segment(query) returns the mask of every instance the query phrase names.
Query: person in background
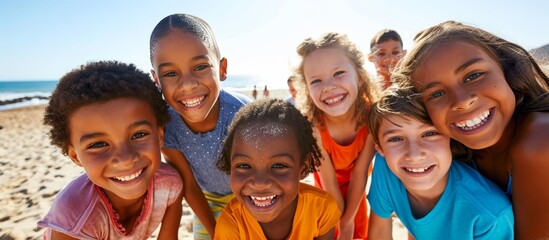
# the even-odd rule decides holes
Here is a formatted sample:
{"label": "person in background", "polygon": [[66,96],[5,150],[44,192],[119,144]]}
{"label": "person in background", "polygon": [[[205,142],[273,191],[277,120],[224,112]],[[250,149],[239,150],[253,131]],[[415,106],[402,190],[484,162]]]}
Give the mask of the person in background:
{"label": "person in background", "polygon": [[391,72],[402,57],[406,54],[406,50],[403,50],[403,43],[401,37],[395,30],[387,29],[383,29],[376,34],[372,39],[370,45],[370,53],[368,57],[370,62],[374,63],[377,74],[377,83],[381,90],[387,89],[392,83],[390,79]]}
{"label": "person in background", "polygon": [[233,196],[230,188],[228,176],[216,168],[216,162],[221,152],[222,143],[227,134],[226,129],[236,112],[251,100],[243,95],[220,89],[220,81],[227,79],[227,59],[221,56],[213,31],[205,21],[195,16],[187,14],[173,14],[162,19],[153,30],[150,39],[150,56],[153,69],[151,73],[157,86],[161,89],[164,97],[170,106],[169,112],[173,119],[166,125],[164,144],[162,151],[166,160],[178,170],[184,181],[184,196],[194,212],[193,233],[195,238],[202,239],[212,238],[215,230],[215,219]]}
{"label": "person in background", "polygon": [[217,224],[215,238],[220,239],[333,239],[334,228],[339,220],[341,214],[336,201],[330,194],[322,190],[301,182],[304,178],[320,164],[321,152],[312,134],[312,124],[293,105],[281,99],[262,99],[243,107],[236,115],[229,128],[229,134],[224,145],[222,157],[218,160],[218,167],[230,175],[231,184],[235,197],[223,211]]}
{"label": "person in background", "polygon": [[161,225],[158,239],[177,239],[182,210],[182,183],[179,174],[168,164],[161,162],[161,148],[163,140],[163,127],[169,120],[167,105],[149,75],[137,69],[134,65],[111,61],[102,61],[89,63],[71,71],[61,78],[50,98],[44,117],[44,123],[51,127],[49,134],[52,144],[60,148],[64,155],[68,155],[73,162],[84,169],[85,173],[73,180],[58,193],[49,212],[38,222],[38,226],[46,228],[43,239],[147,239]]}
{"label": "person in background", "polygon": [[292,75],[287,79],[287,83],[290,94],[289,96],[288,96],[284,99],[295,106],[296,105],[296,101],[297,91],[294,85],[295,80],[296,81],[294,76]]}
{"label": "person in background", "polygon": [[256,85],[254,85],[254,88],[252,92],[252,95],[255,101],[257,98],[257,92]]}
{"label": "person in background", "polygon": [[373,105],[369,118],[369,129],[374,138],[377,152],[368,199],[371,206],[368,235],[370,239],[392,239],[392,212],[396,214],[415,239],[513,239],[514,216],[511,204],[507,196],[493,183],[469,166],[458,160],[453,161],[449,137],[443,135],[432,125],[425,109],[419,99],[419,95],[406,88],[393,86],[386,90],[380,100]]}
{"label": "person in background", "polygon": [[269,96],[269,91],[267,87],[267,86],[266,84],[263,92],[263,96],[264,98],[268,98]]}

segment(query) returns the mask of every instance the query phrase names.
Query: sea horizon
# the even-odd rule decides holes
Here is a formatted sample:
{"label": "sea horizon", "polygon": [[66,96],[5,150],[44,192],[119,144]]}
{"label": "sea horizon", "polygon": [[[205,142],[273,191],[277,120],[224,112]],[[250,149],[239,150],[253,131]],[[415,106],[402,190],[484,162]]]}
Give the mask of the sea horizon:
{"label": "sea horizon", "polygon": [[[52,79],[39,79],[37,80],[0,80],[0,111],[17,108],[47,104],[50,96],[57,84],[58,80]],[[247,75],[229,75],[226,80],[220,83],[222,89],[233,91],[252,91],[255,85],[257,90],[262,91],[266,85],[269,90],[282,89],[287,89],[287,84],[285,78],[278,82],[268,83],[255,76]]]}

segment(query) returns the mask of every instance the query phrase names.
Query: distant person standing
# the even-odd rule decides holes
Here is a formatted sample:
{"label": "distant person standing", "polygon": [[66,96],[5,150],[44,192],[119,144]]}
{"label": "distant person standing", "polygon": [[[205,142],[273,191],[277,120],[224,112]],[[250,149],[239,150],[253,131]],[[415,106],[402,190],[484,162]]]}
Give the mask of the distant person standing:
{"label": "distant person standing", "polygon": [[376,69],[377,75],[376,82],[381,90],[385,90],[392,85],[390,78],[392,70],[400,60],[407,52],[403,49],[403,43],[401,37],[396,31],[389,29],[383,29],[376,34],[372,39],[370,45],[371,51],[367,59],[374,64]]}
{"label": "distant person standing", "polygon": [[294,85],[295,77],[293,75],[288,78],[287,83],[289,89],[290,95],[285,98],[284,100],[294,105],[295,107],[296,103],[296,98],[297,92]]}
{"label": "distant person standing", "polygon": [[269,89],[268,91],[267,86],[266,84],[263,92],[263,97],[267,98],[268,96],[269,98]]}
{"label": "distant person standing", "polygon": [[254,88],[252,92],[252,95],[255,101],[257,98],[257,92],[256,85],[254,85]]}

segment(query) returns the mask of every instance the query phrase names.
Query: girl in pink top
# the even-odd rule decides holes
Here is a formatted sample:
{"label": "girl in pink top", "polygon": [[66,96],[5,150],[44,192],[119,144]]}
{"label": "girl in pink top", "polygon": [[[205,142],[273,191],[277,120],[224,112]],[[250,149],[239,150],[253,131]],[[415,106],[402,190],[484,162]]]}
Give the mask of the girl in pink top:
{"label": "girl in pink top", "polygon": [[160,150],[163,138],[163,127],[169,120],[166,104],[149,76],[132,65],[109,61],[90,63],[68,73],[61,79],[51,97],[45,112],[44,122],[51,127],[50,134],[51,142],[60,148],[63,154],[68,155],[75,164],[84,168],[85,173],[74,180],[57,195],[49,212],[37,225],[46,228],[44,239],[144,239],[149,237],[162,222],[159,239],[176,239],[182,211],[182,182],[176,170],[162,162]]}

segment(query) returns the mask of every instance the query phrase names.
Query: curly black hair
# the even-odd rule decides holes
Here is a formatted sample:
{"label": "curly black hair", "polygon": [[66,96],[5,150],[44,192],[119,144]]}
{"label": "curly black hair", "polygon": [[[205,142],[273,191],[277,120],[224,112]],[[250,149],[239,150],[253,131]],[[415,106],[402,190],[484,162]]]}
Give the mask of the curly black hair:
{"label": "curly black hair", "polygon": [[312,172],[316,171],[316,167],[320,166],[321,154],[320,149],[317,144],[312,132],[312,124],[292,104],[281,99],[270,98],[255,101],[242,107],[236,114],[228,128],[228,135],[225,140],[221,155],[217,162],[217,167],[225,173],[230,174],[231,162],[231,154],[235,133],[243,130],[252,123],[259,123],[261,124],[269,122],[280,124],[286,126],[288,131],[294,131],[297,138],[297,144],[301,152],[300,160],[302,165],[308,160],[310,168],[307,171]]}
{"label": "curly black hair", "polygon": [[142,100],[149,103],[155,115],[159,127],[165,126],[170,119],[167,104],[163,99],[161,93],[155,85],[149,75],[138,69],[132,64],[127,64],[115,61],[100,61],[98,62],[91,62],[74,69],[63,76],[60,80],[50,98],[49,103],[45,110],[43,122],[51,127],[49,134],[51,144],[59,147],[64,155],[67,155],[70,142],[70,135],[69,120],[71,115],[78,109],[83,106],[94,103],[99,103],[123,97]]}

